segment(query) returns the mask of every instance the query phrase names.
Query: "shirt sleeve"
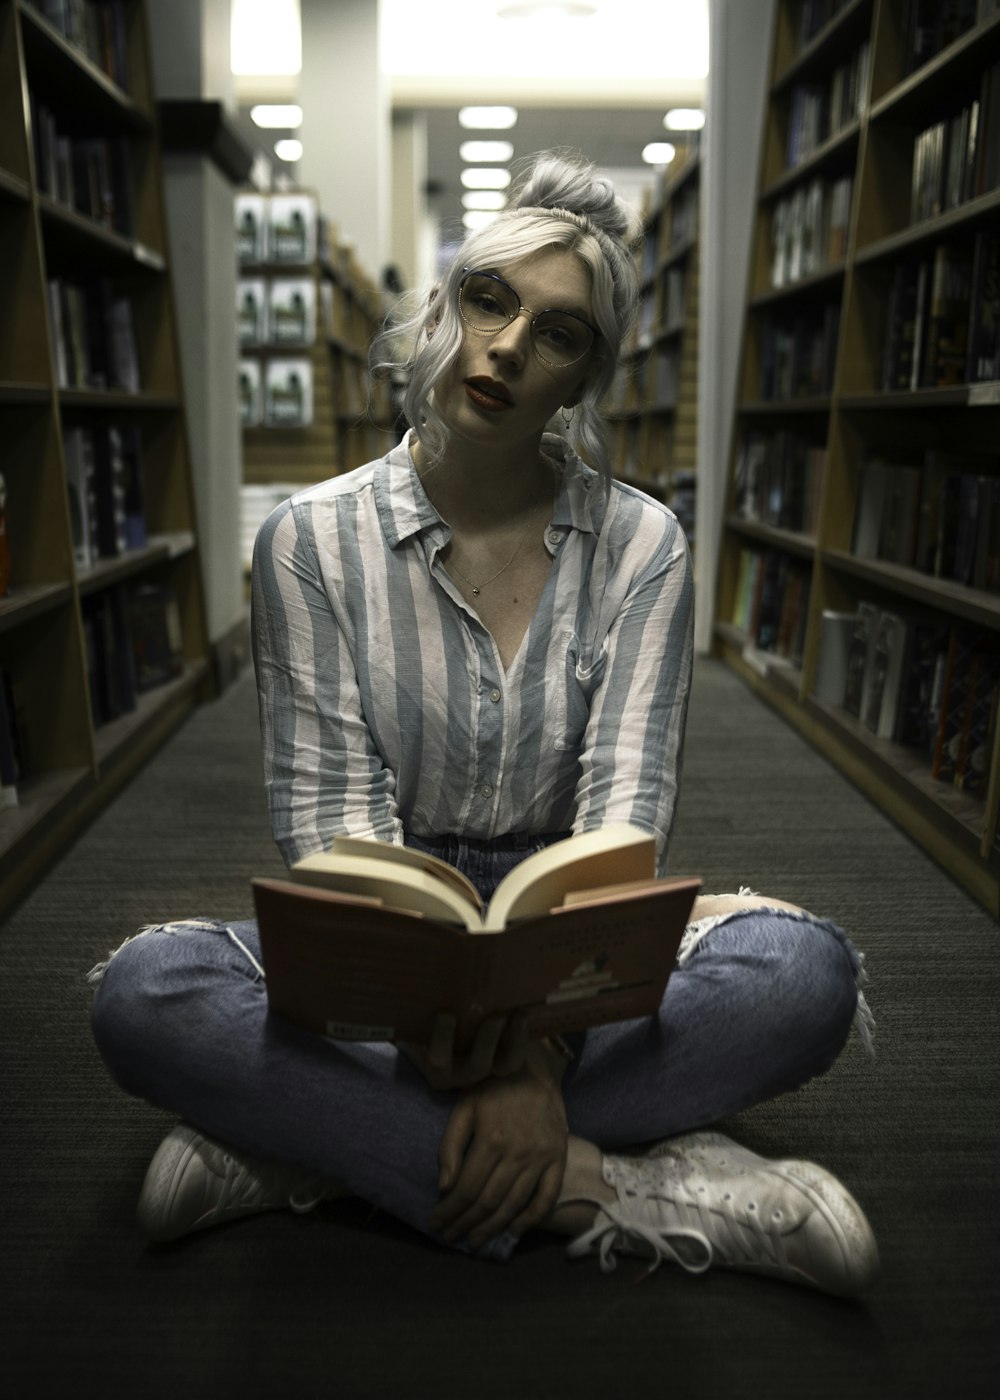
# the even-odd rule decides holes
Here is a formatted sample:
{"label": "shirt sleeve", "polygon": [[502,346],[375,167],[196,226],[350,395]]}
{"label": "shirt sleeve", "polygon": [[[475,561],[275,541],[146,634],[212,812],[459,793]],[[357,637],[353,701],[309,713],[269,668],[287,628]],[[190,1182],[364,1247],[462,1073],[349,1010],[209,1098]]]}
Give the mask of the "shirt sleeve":
{"label": "shirt sleeve", "polygon": [[670,514],[650,514],[643,529],[647,535],[654,520],[657,543],[643,546],[644,558],[631,570],[631,579],[609,625],[597,661],[604,669],[593,692],[582,750],[573,831],[586,831],[615,822],[628,822],[656,837],[659,873],[664,873],[680,784],[684,736],[693,660],[693,575],[689,550],[682,530]]}
{"label": "shirt sleeve", "polygon": [[395,799],[395,780],[378,753],[362,709],[356,671],[349,642],[327,592],[312,536],[308,508],[289,502],[275,510],[261,528],[255,544],[252,577],[251,630],[259,705],[264,777],[274,839],[287,865],[328,845],[341,833],[402,843],[403,836]]}

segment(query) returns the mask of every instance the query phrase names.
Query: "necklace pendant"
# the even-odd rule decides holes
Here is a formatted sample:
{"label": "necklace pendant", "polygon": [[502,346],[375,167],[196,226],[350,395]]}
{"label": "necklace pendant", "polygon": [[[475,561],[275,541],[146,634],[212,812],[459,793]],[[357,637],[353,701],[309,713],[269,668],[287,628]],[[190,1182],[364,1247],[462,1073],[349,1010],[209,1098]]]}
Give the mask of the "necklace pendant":
{"label": "necklace pendant", "polygon": [[481,588],[473,586],[472,591],[474,596],[480,596]]}

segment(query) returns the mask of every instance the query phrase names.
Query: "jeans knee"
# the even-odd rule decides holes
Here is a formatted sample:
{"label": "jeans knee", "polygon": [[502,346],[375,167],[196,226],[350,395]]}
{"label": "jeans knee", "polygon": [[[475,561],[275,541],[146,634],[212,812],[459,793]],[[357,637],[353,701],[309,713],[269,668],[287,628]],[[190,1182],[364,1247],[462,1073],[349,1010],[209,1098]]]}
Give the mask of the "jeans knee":
{"label": "jeans knee", "polygon": [[858,961],[840,931],[832,925],[806,920],[797,923],[797,980],[803,993],[797,1009],[798,1034],[811,1046],[819,1066],[826,1068],[836,1059],[846,1042],[858,1009]]}

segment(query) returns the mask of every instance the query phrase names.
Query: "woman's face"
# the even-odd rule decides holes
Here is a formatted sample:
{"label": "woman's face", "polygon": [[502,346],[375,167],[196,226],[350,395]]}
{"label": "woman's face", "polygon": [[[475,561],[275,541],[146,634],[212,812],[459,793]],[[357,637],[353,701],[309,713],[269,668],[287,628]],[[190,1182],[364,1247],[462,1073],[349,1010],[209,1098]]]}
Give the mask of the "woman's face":
{"label": "woman's face", "polygon": [[[561,406],[573,404],[591,365],[594,352],[592,348],[579,360],[562,367],[543,361],[533,347],[531,316],[520,312],[511,323],[495,333],[481,333],[463,322],[463,343],[458,359],[435,388],[435,401],[454,438],[479,447],[513,449],[523,446],[535,449],[544,427]],[[475,270],[496,273],[516,292],[520,305],[533,315],[544,310],[568,311],[593,324],[591,273],[579,256],[562,248],[549,248],[508,263]],[[551,354],[543,342],[539,343],[541,355]]]}

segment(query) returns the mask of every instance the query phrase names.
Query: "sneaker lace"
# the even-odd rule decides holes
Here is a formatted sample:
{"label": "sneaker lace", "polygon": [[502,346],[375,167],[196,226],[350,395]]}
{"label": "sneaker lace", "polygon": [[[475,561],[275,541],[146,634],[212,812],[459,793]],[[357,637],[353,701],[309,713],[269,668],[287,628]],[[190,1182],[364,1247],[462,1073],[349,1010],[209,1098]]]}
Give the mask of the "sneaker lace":
{"label": "sneaker lace", "polygon": [[[717,1194],[699,1174],[693,1173],[677,1183],[672,1196],[667,1197],[653,1193],[654,1198],[668,1200],[678,1211],[696,1216],[702,1237],[711,1242],[709,1247],[728,1265],[765,1265],[780,1269],[784,1265],[785,1256],[780,1233],[770,1232],[761,1219],[756,1203],[750,1200],[744,1210],[737,1210],[732,1192],[727,1191]],[[774,1224],[781,1220],[781,1210],[775,1212]]]}
{"label": "sneaker lace", "polygon": [[[568,1249],[573,1256],[592,1252],[592,1246],[596,1244],[602,1272],[611,1272],[617,1267],[616,1250],[623,1248],[649,1257],[651,1262],[641,1277],[649,1276],[664,1261],[673,1262],[692,1274],[704,1273],[714,1260],[712,1246],[706,1234],[693,1228],[651,1222],[643,1218],[643,1207],[652,1194],[644,1188],[628,1196],[619,1184],[617,1188],[618,1202],[601,1204],[593,1227],[575,1240]],[[694,1243],[695,1250],[676,1248],[681,1241]]]}

